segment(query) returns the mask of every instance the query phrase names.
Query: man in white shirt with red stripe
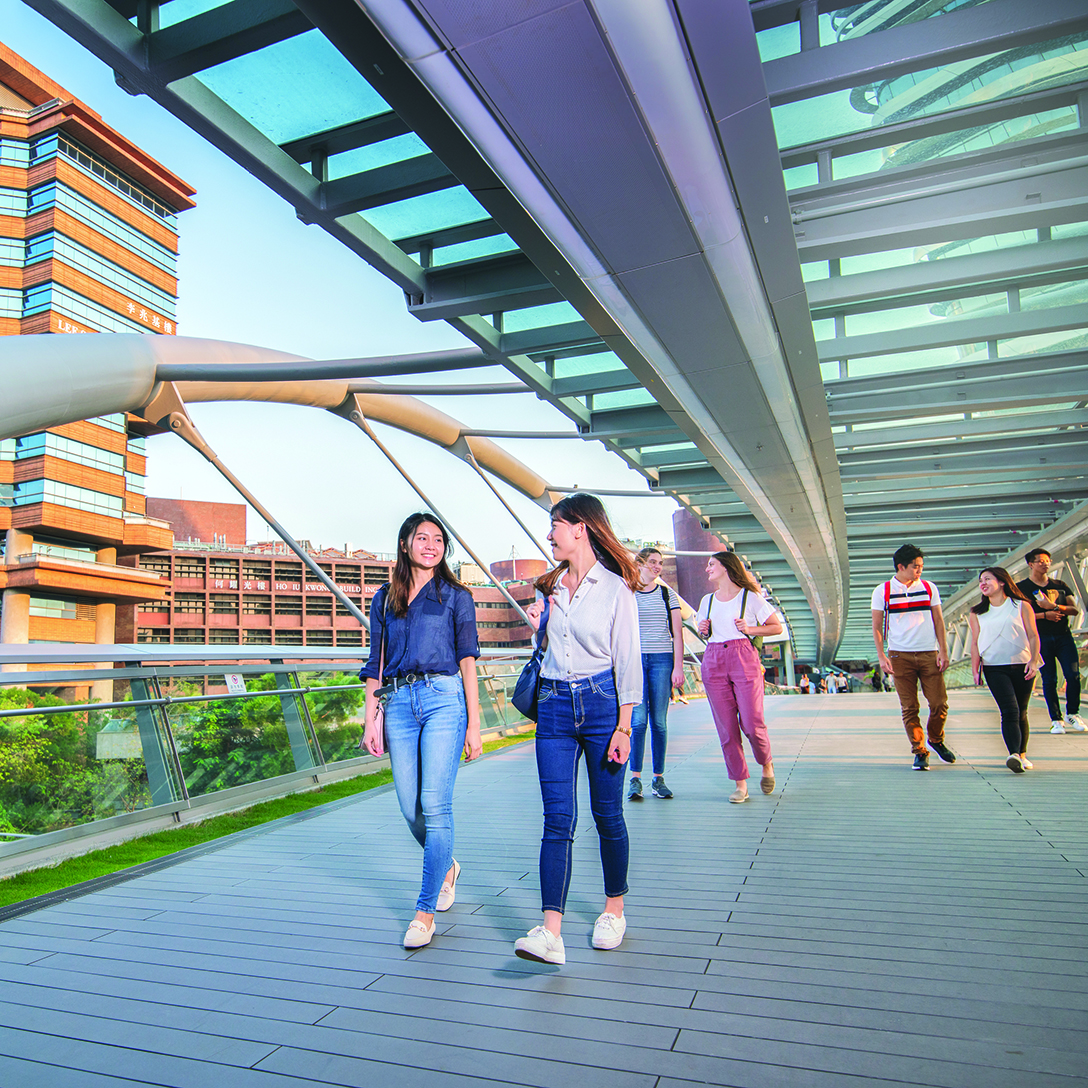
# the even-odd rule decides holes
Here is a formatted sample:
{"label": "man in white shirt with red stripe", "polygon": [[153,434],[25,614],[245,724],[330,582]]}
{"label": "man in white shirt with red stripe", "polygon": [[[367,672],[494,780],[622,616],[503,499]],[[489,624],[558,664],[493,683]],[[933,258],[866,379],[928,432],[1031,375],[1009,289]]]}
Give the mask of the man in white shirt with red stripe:
{"label": "man in white shirt with red stripe", "polygon": [[[955,763],[956,755],[944,742],[944,729],[948,711],[948,701],[943,676],[949,662],[940,595],[935,584],[922,580],[923,552],[914,545],[904,544],[893,555],[896,577],[877,586],[872,595],[873,635],[881,668],[892,676],[901,706],[903,723],[914,755],[913,769],[928,772],[930,756],[925,743],[946,762]],[[918,690],[919,681],[929,708],[926,735],[921,729]]]}

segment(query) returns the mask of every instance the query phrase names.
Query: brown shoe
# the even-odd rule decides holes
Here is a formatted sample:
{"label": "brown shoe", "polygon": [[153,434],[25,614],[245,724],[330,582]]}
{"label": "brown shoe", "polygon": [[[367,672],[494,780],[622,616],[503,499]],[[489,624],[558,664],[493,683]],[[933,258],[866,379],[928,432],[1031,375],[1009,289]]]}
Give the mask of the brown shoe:
{"label": "brown shoe", "polygon": [[774,791],[776,781],[774,775],[762,776],[760,783],[762,793],[768,795]]}

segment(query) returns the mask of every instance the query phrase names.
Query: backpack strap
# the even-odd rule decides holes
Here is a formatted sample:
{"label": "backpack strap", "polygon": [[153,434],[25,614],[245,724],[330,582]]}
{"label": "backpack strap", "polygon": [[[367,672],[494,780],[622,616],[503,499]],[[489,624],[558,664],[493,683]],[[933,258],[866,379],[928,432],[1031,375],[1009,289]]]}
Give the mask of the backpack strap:
{"label": "backpack strap", "polygon": [[883,635],[882,635],[885,645],[888,641],[891,585],[889,580],[884,583]]}
{"label": "backpack strap", "polygon": [[670,634],[670,637],[674,637],[673,620],[672,622],[668,587],[663,585],[659,587],[664,602],[666,618]]}

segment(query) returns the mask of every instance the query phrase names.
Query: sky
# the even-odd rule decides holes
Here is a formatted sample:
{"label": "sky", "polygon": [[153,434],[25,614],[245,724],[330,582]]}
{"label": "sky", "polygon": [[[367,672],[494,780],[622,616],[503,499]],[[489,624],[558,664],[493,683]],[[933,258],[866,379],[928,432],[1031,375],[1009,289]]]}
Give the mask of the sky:
{"label": "sky", "polygon": [[[407,313],[401,291],[318,227],[303,225],[287,204],[149,98],[131,96],[117,87],[108,67],[19,0],[0,0],[0,40],[100,114],[103,119],[195,188],[197,207],[180,215],[178,334],[251,344],[317,359],[355,358],[456,348],[468,343],[444,322],[422,323]],[[327,546],[392,552],[398,525],[422,503],[382,455],[353,425],[318,410],[283,405],[227,403],[191,406],[190,415],[210,446],[294,536]],[[511,555],[535,556],[539,553],[478,477],[459,460],[416,437],[376,425],[374,430],[486,563]],[[644,491],[647,482],[599,444],[574,439],[500,442],[555,486]],[[148,495],[223,502],[241,501],[236,492],[201,456],[170,434],[148,439]],[[565,416],[531,394],[434,398],[437,407],[472,427],[573,430]],[[671,543],[674,502],[668,498],[604,498],[620,537]],[[499,482],[500,491],[542,542],[548,528],[547,511]],[[507,370],[497,368],[441,375],[442,383],[513,381]],[[271,538],[263,519],[249,511],[249,540]]]}

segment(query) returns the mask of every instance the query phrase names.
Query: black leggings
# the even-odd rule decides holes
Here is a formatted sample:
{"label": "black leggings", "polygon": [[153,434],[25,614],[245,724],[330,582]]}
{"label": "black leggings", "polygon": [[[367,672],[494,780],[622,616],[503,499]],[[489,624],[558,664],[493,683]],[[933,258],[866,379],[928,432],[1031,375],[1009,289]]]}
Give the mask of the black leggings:
{"label": "black leggings", "polygon": [[987,685],[999,708],[1003,739],[1010,754],[1026,753],[1029,735],[1028,706],[1034,683],[1034,679],[1024,679],[1025,665],[1021,664],[983,665],[983,671]]}

